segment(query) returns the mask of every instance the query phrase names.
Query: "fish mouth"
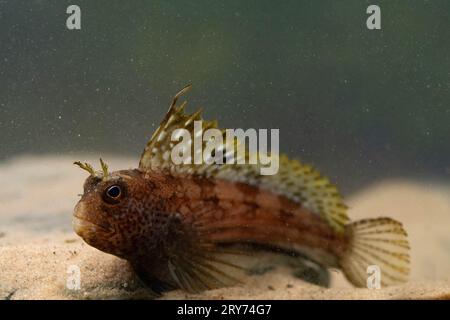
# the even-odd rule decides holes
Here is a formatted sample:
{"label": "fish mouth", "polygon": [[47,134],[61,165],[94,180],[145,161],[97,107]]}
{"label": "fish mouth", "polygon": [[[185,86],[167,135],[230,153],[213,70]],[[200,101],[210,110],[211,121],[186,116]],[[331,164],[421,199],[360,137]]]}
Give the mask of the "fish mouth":
{"label": "fish mouth", "polygon": [[110,225],[106,223],[102,223],[94,222],[86,217],[92,217],[92,215],[87,214],[86,205],[80,201],[75,207],[73,215],[72,224],[74,230],[78,235],[82,237],[100,232],[103,233],[111,233],[112,231]]}
{"label": "fish mouth", "polygon": [[107,233],[111,233],[111,231],[110,227],[103,224],[101,224],[95,223],[84,218],[82,218],[74,214],[72,221],[72,225],[74,230],[78,235],[82,237],[86,235],[88,233],[92,234],[98,232]]}

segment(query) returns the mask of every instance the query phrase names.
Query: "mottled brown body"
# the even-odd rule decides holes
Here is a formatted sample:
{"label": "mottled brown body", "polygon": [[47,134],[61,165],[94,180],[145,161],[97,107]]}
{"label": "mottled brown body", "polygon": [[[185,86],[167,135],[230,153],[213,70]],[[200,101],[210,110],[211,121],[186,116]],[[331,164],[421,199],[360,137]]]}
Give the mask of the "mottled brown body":
{"label": "mottled brown body", "polygon": [[[306,248],[315,249],[337,259],[345,249],[346,237],[335,232],[323,219],[283,196],[245,184],[221,180],[217,180],[188,176],[174,176],[165,171],[143,172],[136,170],[113,172],[110,179],[106,182],[94,179],[88,180],[85,186],[85,193],[76,208],[75,215],[79,224],[88,221],[95,225],[96,233],[88,232],[86,228],[79,228],[79,233],[90,245],[129,260],[138,272],[142,271],[148,277],[154,278],[166,283],[170,283],[170,277],[166,269],[168,260],[172,253],[195,244],[196,239],[201,237],[201,241],[215,245],[254,244],[296,252]],[[108,184],[121,184],[127,195],[120,203],[108,204],[100,199],[99,189],[107,189]]]}
{"label": "mottled brown body", "polygon": [[198,224],[202,224],[207,231],[206,235],[211,240],[218,243],[230,243],[247,242],[265,245],[278,246],[282,248],[294,250],[302,246],[323,250],[330,254],[338,256],[345,247],[346,239],[344,235],[339,235],[317,215],[310,212],[299,204],[292,201],[281,195],[246,184],[220,180],[200,179],[192,178],[167,178],[166,184],[170,184],[177,190],[174,205],[171,209],[193,220]]}

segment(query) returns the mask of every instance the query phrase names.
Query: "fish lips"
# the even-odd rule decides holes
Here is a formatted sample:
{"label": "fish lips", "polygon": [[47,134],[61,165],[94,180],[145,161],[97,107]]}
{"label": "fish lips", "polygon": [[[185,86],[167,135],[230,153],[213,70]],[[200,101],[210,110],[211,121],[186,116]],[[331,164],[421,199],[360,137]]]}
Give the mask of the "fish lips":
{"label": "fish lips", "polygon": [[82,203],[78,203],[75,208],[72,221],[72,225],[75,232],[80,236],[84,238],[89,235],[93,235],[99,232],[109,234],[113,231],[109,224],[103,223],[97,223],[89,220],[89,219],[85,218],[89,216],[85,211]]}
{"label": "fish lips", "polygon": [[84,237],[87,233],[92,234],[94,234],[100,231],[100,232],[105,233],[111,233],[112,231],[108,226],[97,224],[87,220],[83,218],[78,217],[74,214],[72,221],[72,225],[74,230],[79,236]]}

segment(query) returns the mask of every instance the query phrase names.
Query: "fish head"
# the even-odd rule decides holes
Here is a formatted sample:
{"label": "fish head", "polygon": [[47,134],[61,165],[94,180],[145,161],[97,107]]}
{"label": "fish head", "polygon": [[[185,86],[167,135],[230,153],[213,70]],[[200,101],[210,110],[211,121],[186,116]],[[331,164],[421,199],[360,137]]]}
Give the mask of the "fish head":
{"label": "fish head", "polygon": [[135,199],[140,199],[139,195],[145,187],[140,183],[143,183],[138,170],[122,170],[106,174],[107,176],[99,174],[90,175],[85,181],[81,198],[76,205],[74,209],[72,225],[75,232],[88,244],[102,251],[127,259],[135,248],[133,244],[133,236],[139,228],[138,222],[142,222],[142,218],[145,213],[139,202]]}

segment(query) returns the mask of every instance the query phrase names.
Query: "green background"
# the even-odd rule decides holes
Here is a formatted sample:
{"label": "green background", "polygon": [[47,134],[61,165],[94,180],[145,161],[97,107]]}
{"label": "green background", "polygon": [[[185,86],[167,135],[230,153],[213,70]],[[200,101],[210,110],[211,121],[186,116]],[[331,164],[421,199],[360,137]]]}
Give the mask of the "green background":
{"label": "green background", "polygon": [[[191,111],[200,106],[205,107],[207,118],[217,118],[224,128],[280,128],[280,150],[317,166],[347,191],[386,177],[450,179],[450,1],[331,1],[79,1],[43,1],[0,1],[0,159],[26,153],[67,153],[90,152],[100,155],[106,152],[135,155],[137,159],[145,143],[166,111],[171,96],[187,83],[195,85],[188,97]],[[82,31],[66,30],[66,7],[71,4],[80,5],[82,13]],[[381,6],[382,30],[369,31],[366,27],[366,9],[371,3]]]}

